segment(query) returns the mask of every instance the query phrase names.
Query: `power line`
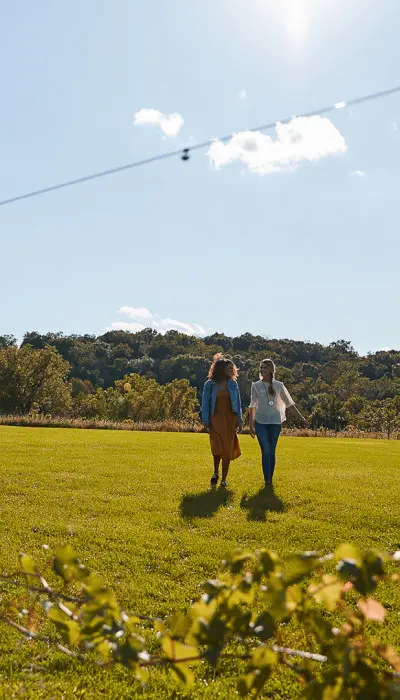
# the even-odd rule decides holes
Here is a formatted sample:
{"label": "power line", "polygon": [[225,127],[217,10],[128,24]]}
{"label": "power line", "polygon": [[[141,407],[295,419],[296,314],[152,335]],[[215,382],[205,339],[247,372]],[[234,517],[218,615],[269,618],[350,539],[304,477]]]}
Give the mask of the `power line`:
{"label": "power line", "polygon": [[[192,151],[203,149],[211,146],[216,139],[212,139],[181,149],[172,151],[154,156],[138,161],[132,162],[80,177],[67,181],[28,192],[0,201],[0,206],[3,206],[51,192],[94,180],[163,160],[179,156],[185,161],[189,159]],[[400,92],[400,85],[389,89],[369,94],[346,101],[336,103],[322,108],[298,115],[295,117],[304,117],[319,116],[346,108],[361,104],[365,102],[382,98]],[[245,130],[250,132],[265,131],[272,129],[276,126],[277,120],[267,124]],[[217,138],[221,142],[226,142],[230,140],[234,134],[231,134]],[[295,116],[291,116],[291,117],[278,121],[283,124],[289,123]]]}

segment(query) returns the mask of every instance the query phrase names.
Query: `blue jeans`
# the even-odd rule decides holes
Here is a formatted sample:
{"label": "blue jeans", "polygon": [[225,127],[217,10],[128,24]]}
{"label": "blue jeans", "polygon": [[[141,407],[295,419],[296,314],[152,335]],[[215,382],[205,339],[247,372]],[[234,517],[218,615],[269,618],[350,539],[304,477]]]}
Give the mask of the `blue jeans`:
{"label": "blue jeans", "polygon": [[281,430],[282,425],[266,424],[262,424],[255,422],[255,430],[262,454],[262,466],[265,483],[272,483],[276,460],[275,451],[278,440]]}

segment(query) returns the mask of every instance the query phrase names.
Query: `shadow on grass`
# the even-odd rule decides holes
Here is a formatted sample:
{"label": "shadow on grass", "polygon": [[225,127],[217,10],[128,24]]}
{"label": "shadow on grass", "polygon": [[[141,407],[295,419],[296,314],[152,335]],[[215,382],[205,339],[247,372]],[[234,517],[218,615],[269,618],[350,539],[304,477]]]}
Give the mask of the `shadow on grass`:
{"label": "shadow on grass", "polygon": [[248,511],[247,516],[248,520],[257,521],[266,521],[266,512],[283,512],[285,509],[283,501],[275,493],[273,485],[269,485],[261,489],[254,495],[248,497],[246,493],[243,496],[240,503],[240,507]]}
{"label": "shadow on grass", "polygon": [[216,514],[219,508],[228,504],[232,500],[233,492],[223,487],[216,489],[211,489],[195,494],[184,494],[181,500],[180,509],[181,516],[185,518],[200,517],[205,518],[209,518]]}

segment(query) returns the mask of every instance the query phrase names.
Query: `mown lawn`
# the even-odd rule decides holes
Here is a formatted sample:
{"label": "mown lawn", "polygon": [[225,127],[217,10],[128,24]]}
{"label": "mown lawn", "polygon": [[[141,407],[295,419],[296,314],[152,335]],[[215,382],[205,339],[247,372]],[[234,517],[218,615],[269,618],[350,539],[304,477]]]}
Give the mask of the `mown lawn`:
{"label": "mown lawn", "polygon": [[[0,571],[15,570],[19,551],[27,551],[43,562],[47,554],[41,545],[70,542],[84,561],[101,575],[116,592],[120,603],[132,612],[162,616],[184,608],[199,596],[201,580],[216,575],[225,552],[238,548],[270,547],[281,555],[294,550],[318,550],[326,554],[342,541],[351,541],[363,548],[400,549],[400,442],[328,439],[283,438],[280,443],[274,496],[266,500],[259,492],[262,482],[257,443],[247,436],[241,438],[243,456],[232,465],[228,491],[209,492],[208,485],[211,472],[207,435],[200,434],[172,434],[0,427]],[[44,661],[35,646],[20,642],[15,632],[0,626],[0,698],[101,698],[120,699],[141,697],[176,698],[185,696],[165,672],[153,674],[147,694],[123,671],[103,671],[84,668],[55,652]],[[237,673],[226,677],[222,671],[203,671],[192,695],[195,699],[234,697]],[[400,587],[388,583],[378,597],[390,608],[382,636],[400,649]],[[297,681],[287,672],[271,680],[266,697],[293,699],[297,696]],[[37,656],[33,671],[30,662]]]}

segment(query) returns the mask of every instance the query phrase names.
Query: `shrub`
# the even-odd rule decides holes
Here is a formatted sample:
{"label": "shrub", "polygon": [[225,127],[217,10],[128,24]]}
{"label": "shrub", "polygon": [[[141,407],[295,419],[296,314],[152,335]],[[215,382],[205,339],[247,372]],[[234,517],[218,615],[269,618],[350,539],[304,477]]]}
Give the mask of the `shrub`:
{"label": "shrub", "polygon": [[[395,649],[368,635],[368,625],[383,623],[387,610],[372,596],[383,578],[398,583],[400,576],[392,567],[400,562],[400,552],[384,554],[369,550],[363,556],[356,546],[344,544],[333,555],[321,556],[313,552],[292,555],[284,563],[271,551],[237,552],[225,561],[222,576],[203,583],[204,595],[184,613],[179,612],[166,620],[152,619],[139,614],[128,614],[120,608],[113,594],[94,573],[81,563],[70,546],[58,547],[52,560],[52,571],[61,583],[60,591],[51,586],[30,556],[21,554],[19,572],[0,575],[3,585],[30,590],[29,609],[24,598],[22,611],[15,597],[10,604],[6,596],[0,606],[0,620],[28,639],[41,641],[84,663],[93,663],[111,669],[118,664],[128,667],[139,682],[146,684],[150,669],[168,667],[179,682],[188,687],[194,685],[194,668],[200,676],[204,663],[215,667],[224,659],[246,663],[248,669],[238,683],[238,694],[256,696],[262,691],[279,665],[287,666],[298,677],[305,698],[364,698],[382,700],[399,697],[400,657]],[[285,644],[285,630],[289,623],[301,629],[308,644],[306,649],[290,649]],[[149,645],[154,651],[150,654],[140,633],[142,624],[150,625],[156,638]],[[54,630],[47,635],[41,631],[50,621]]]}

